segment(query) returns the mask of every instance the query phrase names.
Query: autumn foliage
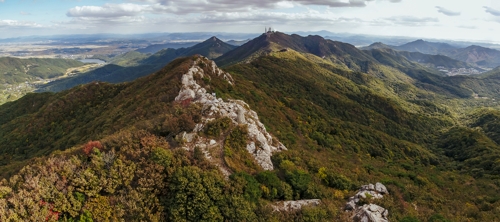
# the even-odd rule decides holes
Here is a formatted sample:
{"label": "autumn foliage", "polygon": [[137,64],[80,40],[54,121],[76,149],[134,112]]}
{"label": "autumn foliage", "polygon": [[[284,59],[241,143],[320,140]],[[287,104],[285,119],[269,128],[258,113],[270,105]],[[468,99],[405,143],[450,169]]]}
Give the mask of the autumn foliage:
{"label": "autumn foliage", "polygon": [[102,151],[103,147],[101,143],[98,141],[89,141],[88,143],[84,145],[83,150],[83,151],[86,155],[90,155],[90,154],[94,147],[95,148],[96,148]]}

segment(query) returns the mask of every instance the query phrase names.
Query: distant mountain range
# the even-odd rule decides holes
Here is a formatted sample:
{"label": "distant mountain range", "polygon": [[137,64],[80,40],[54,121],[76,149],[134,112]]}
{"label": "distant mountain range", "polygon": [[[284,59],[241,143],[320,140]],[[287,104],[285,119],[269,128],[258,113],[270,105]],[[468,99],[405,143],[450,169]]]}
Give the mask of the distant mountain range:
{"label": "distant mountain range", "polygon": [[151,53],[153,54],[163,49],[171,48],[173,49],[177,49],[182,48],[191,47],[199,43],[197,42],[190,42],[186,43],[173,43],[157,44],[153,44],[148,46],[144,48],[137,49],[136,51],[142,53]]}
{"label": "distant mountain range", "polygon": [[144,76],[157,71],[176,58],[198,54],[211,58],[215,58],[237,47],[224,42],[215,37],[212,37],[203,42],[187,48],[171,49],[173,48],[163,49],[149,57],[139,52],[130,52],[112,59],[110,64],[87,73],[82,74],[75,77],[52,82],[39,89],[39,91],[61,91],[82,84],[94,81],[104,81],[114,83],[131,81],[139,77]]}
{"label": "distant mountain range", "polygon": [[387,45],[380,42],[376,42],[369,46],[360,48],[365,50],[378,49],[391,49],[399,51],[416,52],[432,55],[443,55],[451,58],[457,60],[482,67],[493,68],[500,66],[500,51],[494,49],[486,48],[481,46],[473,45],[463,48],[451,45],[447,43],[431,42],[420,40],[414,41],[398,46]]}

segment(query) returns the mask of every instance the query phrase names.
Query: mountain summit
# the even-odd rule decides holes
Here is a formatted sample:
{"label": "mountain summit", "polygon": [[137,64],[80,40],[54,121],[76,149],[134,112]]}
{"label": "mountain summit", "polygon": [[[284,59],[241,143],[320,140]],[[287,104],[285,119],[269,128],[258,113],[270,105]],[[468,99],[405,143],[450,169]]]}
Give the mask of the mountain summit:
{"label": "mountain summit", "polygon": [[357,63],[361,61],[374,61],[374,60],[352,45],[345,43],[327,40],[320,36],[311,36],[304,37],[294,34],[290,35],[279,32],[268,32],[225,54],[215,60],[220,66],[224,66],[237,63],[248,62],[262,55],[266,55],[275,52],[283,52],[289,50],[293,50],[302,53],[308,53],[333,61],[341,63]]}
{"label": "mountain summit", "polygon": [[453,46],[446,43],[438,43],[425,41],[421,39],[415,41],[407,43],[403,45],[395,47],[398,50],[402,51],[415,52],[419,52],[421,53],[434,55],[441,54],[444,52],[455,49],[457,48]]}
{"label": "mountain summit", "polygon": [[236,46],[231,45],[222,41],[216,37],[214,36],[203,42],[191,47],[186,49],[187,50],[182,51],[181,55],[188,56],[198,54],[205,56],[210,59],[213,59],[218,57],[229,51],[233,50]]}

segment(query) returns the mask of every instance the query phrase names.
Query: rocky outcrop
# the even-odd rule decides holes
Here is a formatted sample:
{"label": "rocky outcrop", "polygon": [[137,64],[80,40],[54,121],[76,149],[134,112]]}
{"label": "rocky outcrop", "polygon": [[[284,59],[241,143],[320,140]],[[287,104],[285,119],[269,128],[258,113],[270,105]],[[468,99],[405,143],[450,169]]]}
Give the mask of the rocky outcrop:
{"label": "rocky outcrop", "polygon": [[358,208],[353,218],[353,221],[358,222],[388,222],[388,210],[384,209],[384,208],[374,204],[367,204]]}
{"label": "rocky outcrop", "polygon": [[[229,117],[234,124],[239,124],[246,125],[248,129],[248,142],[246,148],[254,157],[259,165],[266,170],[271,170],[274,168],[271,160],[272,153],[287,149],[286,147],[271,136],[267,131],[265,127],[259,120],[257,113],[249,108],[248,104],[240,100],[224,100],[209,92],[194,79],[212,78],[212,76],[226,80],[229,84],[234,85],[234,81],[230,74],[218,68],[214,62],[204,57],[199,56],[187,73],[182,76],[182,86],[178,96],[174,99],[179,102],[186,101],[202,105],[202,119],[201,123],[197,124],[193,132],[182,134],[188,141],[195,134],[196,134],[204,129],[205,124],[217,118]],[[187,144],[194,148],[196,146],[200,147],[217,146],[211,141],[207,141],[207,139],[198,137],[196,140],[191,140],[192,144]],[[203,67],[209,67],[210,73],[206,73],[204,69],[200,67],[201,63]],[[205,155],[209,158],[208,151]],[[216,143],[223,143],[222,140]]]}
{"label": "rocky outcrop", "polygon": [[381,183],[376,183],[375,185],[371,184],[367,185],[363,185],[358,192],[354,196],[349,198],[349,200],[346,204],[345,209],[347,211],[353,212],[353,221],[358,222],[388,222],[388,216],[389,212],[384,208],[374,204],[365,204],[362,206],[358,206],[360,200],[365,199],[381,199],[384,195],[389,193],[386,187]]}
{"label": "rocky outcrop", "polygon": [[289,211],[299,210],[303,208],[301,207],[308,206],[317,206],[322,202],[318,199],[311,199],[309,200],[304,200],[290,201],[286,201],[278,202],[272,205],[273,210],[276,211],[282,211],[280,212]]}

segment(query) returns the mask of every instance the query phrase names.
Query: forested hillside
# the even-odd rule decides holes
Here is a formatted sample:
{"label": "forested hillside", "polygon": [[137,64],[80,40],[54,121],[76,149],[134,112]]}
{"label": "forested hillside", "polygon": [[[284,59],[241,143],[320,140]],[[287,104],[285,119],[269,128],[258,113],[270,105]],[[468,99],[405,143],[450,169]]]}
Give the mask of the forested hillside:
{"label": "forested hillside", "polygon": [[[212,61],[198,55],[174,60],[160,71],[127,83],[117,84],[95,82],[57,93],[30,94],[16,101],[0,106],[0,170],[4,179],[0,183],[0,220],[37,220],[157,221],[350,221],[352,215],[344,211],[345,204],[361,185],[380,182],[386,185],[389,193],[383,199],[365,198],[358,204],[374,203],[388,210],[389,221],[500,221],[499,168],[500,151],[497,124],[500,117],[493,80],[468,77],[452,78],[440,76],[418,64],[390,53],[367,53],[347,44],[313,37],[288,36],[279,32],[257,38],[219,58],[226,65],[222,71]],[[319,199],[321,204],[292,211],[275,211],[273,207],[281,200]],[[266,165],[262,154],[272,150],[271,163]],[[480,91],[490,97],[475,95]]]}
{"label": "forested hillside", "polygon": [[36,89],[35,83],[39,83],[47,81],[51,79],[63,76],[69,74],[71,70],[77,70],[74,68],[85,66],[82,62],[74,60],[66,59],[31,58],[27,59],[23,59],[10,57],[0,57],[0,105],[6,102],[15,100]]}

